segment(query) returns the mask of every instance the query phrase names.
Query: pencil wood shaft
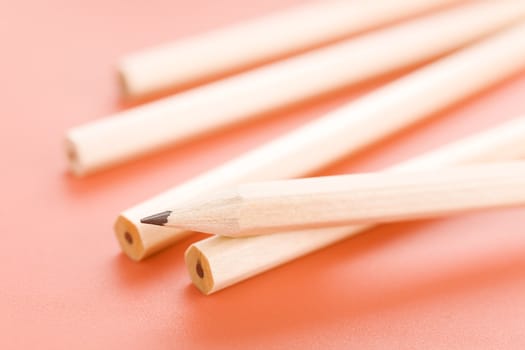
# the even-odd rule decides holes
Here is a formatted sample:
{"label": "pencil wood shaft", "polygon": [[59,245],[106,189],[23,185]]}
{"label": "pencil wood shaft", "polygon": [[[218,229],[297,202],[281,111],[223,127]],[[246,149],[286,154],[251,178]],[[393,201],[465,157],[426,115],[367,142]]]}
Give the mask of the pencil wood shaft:
{"label": "pencil wood shaft", "polygon": [[[188,271],[196,287],[205,294],[210,294],[263,272],[374,227],[374,225],[354,225],[340,227],[304,230],[241,238],[234,238],[215,236],[192,244],[186,252],[185,258]],[[519,117],[501,126],[445,146],[437,150],[387,169],[390,172],[401,172],[428,169],[435,169],[460,164],[509,160],[525,157],[525,117]]]}
{"label": "pencil wood shaft", "polygon": [[444,5],[460,1],[458,0],[369,0],[363,1],[334,0],[330,1],[318,1],[293,8],[261,18],[244,22],[165,45],[128,55],[119,62],[118,69],[122,82],[123,93],[133,98],[167,88],[183,86],[224,73],[314,47],[381,24],[420,13]]}
{"label": "pencil wood shaft", "polygon": [[[433,170],[393,173],[386,172],[319,177],[241,184],[204,197],[200,200],[152,217],[167,219],[162,225],[232,237],[239,237],[313,228],[380,222],[390,222],[435,217],[476,210],[525,205],[525,162],[514,162],[454,167],[437,172]],[[155,223],[146,219],[141,222]]]}
{"label": "pencil wood shaft", "polygon": [[78,175],[88,174],[184,141],[188,139],[247,119],[256,117],[294,103],[323,94],[386,72],[423,61],[462,46],[525,17],[525,3],[507,2],[482,2],[467,6],[435,16],[417,20],[296,57],[135,108],[73,128],[66,135],[68,160],[71,170]]}
{"label": "pencil wood shaft", "polygon": [[186,236],[191,232],[170,228],[141,224],[140,219],[146,216],[183,203],[212,190],[242,182],[279,179],[300,176],[318,169],[346,155],[350,155],[408,126],[423,120],[442,108],[449,106],[525,68],[525,24],[506,31],[478,44],[421,69],[331,113],[261,147],[202,175],[123,212],[117,219],[115,231],[122,248],[133,259],[138,260],[157,252]]}

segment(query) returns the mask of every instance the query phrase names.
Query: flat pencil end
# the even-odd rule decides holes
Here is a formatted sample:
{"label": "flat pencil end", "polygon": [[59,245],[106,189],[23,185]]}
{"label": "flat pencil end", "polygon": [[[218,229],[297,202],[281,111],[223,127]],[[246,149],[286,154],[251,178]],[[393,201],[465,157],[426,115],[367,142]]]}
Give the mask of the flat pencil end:
{"label": "flat pencil end", "polygon": [[150,224],[161,226],[163,226],[168,222],[168,218],[172,212],[168,210],[163,212],[152,215],[141,219],[140,221],[141,223]]}

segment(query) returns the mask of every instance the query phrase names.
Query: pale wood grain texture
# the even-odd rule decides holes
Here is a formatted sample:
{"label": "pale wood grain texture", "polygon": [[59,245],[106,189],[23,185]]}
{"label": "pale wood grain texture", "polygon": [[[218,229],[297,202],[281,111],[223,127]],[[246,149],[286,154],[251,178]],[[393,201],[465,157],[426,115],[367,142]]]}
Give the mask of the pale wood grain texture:
{"label": "pale wood grain texture", "polygon": [[232,237],[241,237],[307,229],[370,223],[383,223],[437,217],[484,209],[493,209],[525,205],[525,162],[512,162],[454,167],[437,172],[433,170],[413,171],[397,173],[380,172],[249,183],[228,188],[154,217],[164,219],[162,225]]}
{"label": "pale wood grain texture", "polygon": [[[205,294],[210,294],[280,265],[372,228],[374,225],[355,225],[339,227],[304,230],[241,238],[234,238],[215,236],[192,244],[186,252],[185,256],[187,268],[193,282],[198,289]],[[437,150],[387,169],[388,172],[402,172],[426,169],[430,170],[460,164],[511,160],[525,157],[525,117],[519,117],[501,126],[445,146]]]}
{"label": "pale wood grain texture", "polygon": [[133,260],[140,260],[155,253],[188,236],[191,232],[177,229],[141,224],[139,219],[168,207],[176,206],[212,190],[242,182],[296,177],[318,169],[346,155],[350,155],[408,126],[423,120],[442,108],[449,106],[525,68],[525,23],[512,29],[421,69],[329,114],[263,146],[200,176],[122,212],[117,219],[114,227],[117,238],[123,251]]}
{"label": "pale wood grain texture", "polygon": [[264,17],[245,22],[125,56],[120,61],[117,68],[122,81],[123,94],[133,97],[146,95],[166,88],[182,86],[230,71],[287,55],[302,50],[317,46],[378,25],[433,9],[440,6],[458,2],[461,0],[371,0],[334,0],[330,1],[315,1]]}
{"label": "pale wood grain texture", "polygon": [[433,16],[417,20],[277,63],[126,111],[69,130],[66,136],[69,165],[74,174],[83,175],[150,153],[222,127],[255,117],[297,102],[323,94],[386,72],[429,59],[471,42],[525,17],[525,3],[507,2],[481,2]]}

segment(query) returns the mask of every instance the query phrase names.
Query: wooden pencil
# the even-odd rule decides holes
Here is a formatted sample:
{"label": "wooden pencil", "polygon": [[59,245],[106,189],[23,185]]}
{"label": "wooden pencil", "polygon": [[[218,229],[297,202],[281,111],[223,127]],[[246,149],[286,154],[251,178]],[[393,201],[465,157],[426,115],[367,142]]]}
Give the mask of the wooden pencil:
{"label": "wooden pencil", "polygon": [[271,65],[113,115],[69,130],[66,136],[66,149],[70,168],[77,176],[94,172],[184,141],[190,138],[282,108],[288,105],[320,95],[389,71],[420,62],[462,46],[511,24],[525,17],[525,4],[512,2],[481,2],[403,24]]}
{"label": "wooden pencil", "polygon": [[173,227],[231,237],[241,237],[307,229],[370,223],[384,223],[425,218],[431,218],[484,209],[494,209],[515,206],[525,206],[525,162],[513,162],[463,166],[440,170],[424,170],[393,173],[384,172],[330,176],[240,184],[206,196],[197,201],[144,218],[142,223]]}
{"label": "wooden pencil", "polygon": [[525,28],[524,24],[423,68],[329,114],[221,166],[122,212],[118,217],[114,226],[116,235],[122,249],[131,259],[140,260],[151,255],[187,236],[192,232],[139,223],[141,218],[169,207],[176,206],[212,190],[242,182],[280,179],[301,176],[321,168],[345,156],[349,156],[378,141],[408,126],[424,120],[437,111],[464,99],[481,90],[516,73],[525,68]]}
{"label": "wooden pencil", "polygon": [[[205,294],[210,294],[263,272],[357,234],[373,227],[373,225],[356,225],[338,227],[285,232],[267,235],[239,238],[215,236],[192,244],[186,251],[185,258],[188,271],[195,286]],[[427,169],[441,169],[447,166],[479,162],[506,161],[525,157],[525,117],[520,117],[497,127],[451,144],[387,170],[392,173]]]}
{"label": "wooden pencil", "polygon": [[125,56],[117,65],[123,93],[129,97],[138,97],[169,88],[182,87],[227,73],[318,46],[379,25],[434,9],[441,6],[459,2],[460,0],[392,0],[386,1],[380,0],[364,1],[332,0],[312,2],[261,18],[245,22]]}

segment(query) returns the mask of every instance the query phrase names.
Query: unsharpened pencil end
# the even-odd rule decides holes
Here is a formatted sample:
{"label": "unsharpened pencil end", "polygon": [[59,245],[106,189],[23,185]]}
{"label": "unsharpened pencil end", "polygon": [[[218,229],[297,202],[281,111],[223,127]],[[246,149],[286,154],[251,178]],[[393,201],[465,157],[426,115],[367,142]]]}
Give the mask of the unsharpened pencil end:
{"label": "unsharpened pencil end", "polygon": [[173,211],[163,211],[165,212],[158,213],[141,219],[140,221],[141,223],[150,224],[161,226],[163,226],[168,222],[168,218],[172,212]]}

